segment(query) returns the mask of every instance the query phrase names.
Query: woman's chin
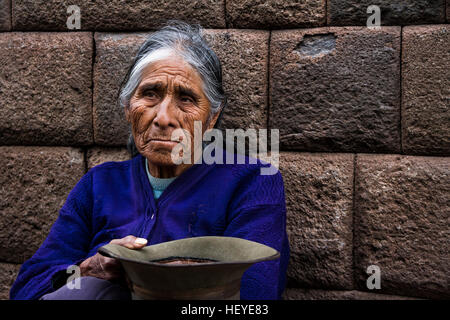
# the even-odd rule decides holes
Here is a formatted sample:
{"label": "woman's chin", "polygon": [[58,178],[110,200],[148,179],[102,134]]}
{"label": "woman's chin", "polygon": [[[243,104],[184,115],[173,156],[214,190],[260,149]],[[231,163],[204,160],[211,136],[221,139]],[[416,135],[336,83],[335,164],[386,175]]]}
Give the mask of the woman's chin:
{"label": "woman's chin", "polygon": [[171,154],[171,150],[153,150],[149,152],[143,153],[142,155],[147,158],[148,162],[154,165],[161,166],[173,166],[175,165],[172,160]]}

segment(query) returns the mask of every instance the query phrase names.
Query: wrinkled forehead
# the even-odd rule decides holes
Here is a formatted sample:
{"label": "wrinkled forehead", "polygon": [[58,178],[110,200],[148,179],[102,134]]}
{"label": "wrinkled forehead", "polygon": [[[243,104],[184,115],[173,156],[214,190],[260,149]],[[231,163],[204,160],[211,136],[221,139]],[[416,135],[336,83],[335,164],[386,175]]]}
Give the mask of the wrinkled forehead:
{"label": "wrinkled forehead", "polygon": [[168,48],[161,48],[152,52],[140,62],[142,70],[141,82],[146,79],[154,77],[171,75],[180,78],[185,81],[193,82],[193,84],[202,86],[202,79],[198,72],[179,54],[175,50]]}

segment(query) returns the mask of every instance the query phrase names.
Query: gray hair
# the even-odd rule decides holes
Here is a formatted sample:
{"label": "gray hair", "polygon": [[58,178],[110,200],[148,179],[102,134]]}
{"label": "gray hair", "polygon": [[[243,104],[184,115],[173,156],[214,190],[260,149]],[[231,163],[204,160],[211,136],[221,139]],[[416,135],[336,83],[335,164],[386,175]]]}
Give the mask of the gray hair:
{"label": "gray hair", "polygon": [[130,100],[141,80],[143,70],[151,63],[158,60],[159,53],[173,52],[179,55],[199,73],[203,81],[203,90],[211,105],[211,109],[210,118],[217,113],[226,102],[226,98],[222,85],[222,70],[220,61],[214,52],[208,45],[203,36],[203,28],[199,25],[191,25],[179,20],[169,20],[167,24],[157,31],[151,34],[141,46],[122,84],[119,97],[119,103],[121,107],[129,107]]}

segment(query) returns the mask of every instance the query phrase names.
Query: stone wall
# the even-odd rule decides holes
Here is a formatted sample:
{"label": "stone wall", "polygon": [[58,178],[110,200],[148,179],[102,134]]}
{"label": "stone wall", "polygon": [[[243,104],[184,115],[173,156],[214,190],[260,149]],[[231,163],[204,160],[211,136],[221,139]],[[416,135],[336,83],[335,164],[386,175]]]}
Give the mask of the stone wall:
{"label": "stone wall", "polygon": [[[128,131],[123,112],[115,105],[118,87],[140,43],[166,19],[176,18],[202,24],[207,30],[207,39],[223,63],[225,89],[230,97],[223,121],[223,128],[279,128],[281,145],[280,169],[285,183],[291,253],[285,299],[371,299],[450,298],[449,274],[450,164],[450,0],[312,0],[290,1],[235,0],[119,1],[0,0],[0,282],[0,298],[6,299],[21,264],[33,254],[45,238],[69,192],[87,170],[103,162],[129,159],[125,147]],[[366,28],[367,8],[372,3],[381,7],[381,29]],[[77,4],[81,10],[81,30],[67,29],[67,6]],[[369,289],[366,284],[369,265],[379,266],[381,274],[381,289]]]}

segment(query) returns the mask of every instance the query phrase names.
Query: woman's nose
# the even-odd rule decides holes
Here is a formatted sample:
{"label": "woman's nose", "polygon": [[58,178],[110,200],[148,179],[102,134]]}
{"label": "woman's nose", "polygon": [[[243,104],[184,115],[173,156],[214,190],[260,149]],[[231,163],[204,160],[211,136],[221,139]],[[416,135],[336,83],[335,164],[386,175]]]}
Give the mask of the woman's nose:
{"label": "woman's nose", "polygon": [[155,126],[160,127],[158,128],[163,129],[169,127],[176,127],[175,110],[176,107],[174,99],[167,95],[158,107],[156,116],[153,122],[154,122]]}

